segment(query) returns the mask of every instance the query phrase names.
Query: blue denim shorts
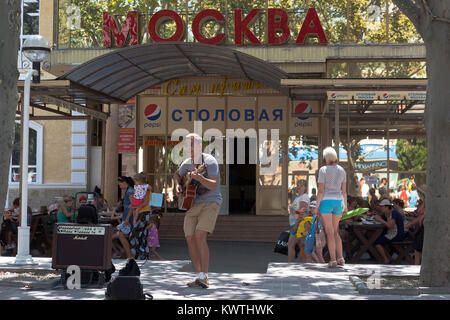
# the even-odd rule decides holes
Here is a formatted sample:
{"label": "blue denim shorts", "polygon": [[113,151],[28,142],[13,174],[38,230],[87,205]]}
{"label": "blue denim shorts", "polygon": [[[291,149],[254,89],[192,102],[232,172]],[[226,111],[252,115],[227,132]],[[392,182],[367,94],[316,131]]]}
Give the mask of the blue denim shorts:
{"label": "blue denim shorts", "polygon": [[319,212],[322,214],[327,214],[342,215],[343,213],[343,205],[342,200],[322,200],[320,203]]}

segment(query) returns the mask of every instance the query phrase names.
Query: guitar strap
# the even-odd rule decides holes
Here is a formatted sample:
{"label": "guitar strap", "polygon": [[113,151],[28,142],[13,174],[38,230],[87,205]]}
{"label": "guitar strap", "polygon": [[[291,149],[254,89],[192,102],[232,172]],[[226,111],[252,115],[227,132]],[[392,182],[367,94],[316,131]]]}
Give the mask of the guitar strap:
{"label": "guitar strap", "polygon": [[[208,191],[206,188],[202,187],[200,183],[197,181],[191,181],[191,184],[195,184],[193,185],[197,186],[196,194],[199,195],[200,195]],[[197,169],[199,166],[204,164],[204,156],[202,152],[202,160],[201,164],[197,164],[196,167]],[[204,172],[207,174],[207,171]]]}

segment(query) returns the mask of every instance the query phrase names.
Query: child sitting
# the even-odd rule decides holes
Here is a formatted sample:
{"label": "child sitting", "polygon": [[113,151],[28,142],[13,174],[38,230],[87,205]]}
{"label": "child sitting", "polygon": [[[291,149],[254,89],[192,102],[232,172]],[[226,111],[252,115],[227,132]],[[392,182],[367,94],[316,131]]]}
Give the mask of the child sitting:
{"label": "child sitting", "polygon": [[142,172],[137,174],[133,177],[135,181],[134,190],[132,196],[130,193],[130,198],[131,206],[130,204],[131,211],[133,215],[133,225],[135,225],[137,221],[139,211],[145,206],[145,199],[147,198],[149,203],[149,197],[151,196],[151,192],[152,188],[147,184],[147,179],[145,173]]}
{"label": "child sitting", "polygon": [[147,243],[148,243],[149,251],[149,257],[147,258],[151,259],[152,252],[158,259],[162,260],[161,256],[156,252],[156,248],[160,248],[158,233],[157,225],[159,216],[154,214],[150,218],[150,222],[146,229],[148,230]]}
{"label": "child sitting", "polygon": [[[305,259],[308,264],[313,262],[320,263],[325,263],[322,253],[323,249],[326,244],[325,232],[324,232],[322,224],[319,222],[315,222],[317,223],[316,227],[315,242],[315,248],[311,254],[305,254]],[[297,238],[306,238],[309,232],[310,226],[311,228],[313,218],[308,211],[304,210],[308,215],[304,217],[298,228],[297,233]],[[305,242],[303,239],[302,244],[302,253],[304,252]]]}
{"label": "child sitting", "polygon": [[310,216],[310,212],[306,209],[302,209],[296,212],[299,216],[299,218],[303,218],[299,224],[296,235],[296,238],[301,240],[299,244],[301,249],[301,256],[306,259],[306,262],[310,262],[309,261],[308,255],[306,255],[304,250],[305,244],[305,239],[308,234],[308,232],[312,222],[312,216]]}

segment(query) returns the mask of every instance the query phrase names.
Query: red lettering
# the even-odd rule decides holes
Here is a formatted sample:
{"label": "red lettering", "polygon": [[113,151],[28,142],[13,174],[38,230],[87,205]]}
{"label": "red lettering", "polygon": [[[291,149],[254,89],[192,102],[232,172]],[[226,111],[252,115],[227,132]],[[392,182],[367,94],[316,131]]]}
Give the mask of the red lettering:
{"label": "red lettering", "polygon": [[235,28],[235,45],[242,45],[243,39],[242,39],[244,34],[252,44],[258,45],[262,44],[255,36],[248,28],[248,26],[254,19],[260,11],[260,9],[252,9],[242,21],[242,11],[243,10],[239,9],[234,10],[234,14],[235,22],[234,20]]}
{"label": "red lettering", "polygon": [[[288,14],[284,10],[280,9],[268,9],[268,44],[282,44],[288,42],[290,37],[290,30],[288,26]],[[281,31],[282,35],[277,37],[276,31]],[[275,21],[277,17],[280,17],[279,21]]]}
{"label": "red lettering", "polygon": [[[113,16],[110,16],[108,12],[103,12],[103,25],[104,47],[111,47],[114,45],[118,47],[125,47],[128,38],[129,45],[132,46],[138,45],[139,40],[138,31],[138,15],[137,11],[130,11],[121,27]],[[150,38],[155,42],[175,42],[182,41],[185,35],[185,23],[181,17],[175,12],[171,10],[162,10],[157,12],[153,15],[148,23],[148,30]],[[225,16],[218,11],[213,9],[206,9],[197,14],[194,18],[192,24],[192,31],[196,40],[200,43],[216,45],[222,43],[227,36],[226,32],[220,31],[212,37],[205,36],[202,31],[207,22],[214,22],[222,27],[226,22]],[[289,42],[290,37],[289,20],[288,14],[285,10],[278,8],[269,8],[267,12],[267,45],[279,45]],[[249,43],[255,45],[261,45],[260,41],[250,29],[255,20],[258,19],[261,9],[254,8],[250,10],[244,18],[241,9],[234,9],[234,42],[236,46],[243,45],[245,36]],[[296,44],[304,44],[307,37],[312,35],[318,38],[320,44],[327,44],[328,42],[315,8],[309,8],[302,26],[296,40]],[[169,20],[174,21],[176,26],[174,34],[168,38],[162,38],[159,33],[160,26]]]}
{"label": "red lettering", "polygon": [[311,34],[319,37],[319,43],[324,44],[328,43],[327,39],[322,27],[318,16],[315,8],[309,8],[296,41],[297,44],[302,44],[305,42],[306,36]]}
{"label": "red lettering", "polygon": [[103,12],[103,25],[104,47],[112,47],[111,31],[113,33],[115,41],[117,47],[124,47],[128,34],[130,34],[130,38],[129,45],[132,46],[138,45],[138,15],[137,11],[131,11],[127,13],[127,17],[122,27],[121,32],[119,32],[118,24],[114,17],[109,15],[108,12]]}
{"label": "red lettering", "polygon": [[[173,41],[174,42],[182,40],[184,36],[184,23],[180,16],[175,12],[171,10],[162,10],[155,13],[150,20],[148,25],[148,29],[151,39],[155,42],[169,42]],[[158,34],[158,30],[161,24],[169,20],[173,20],[176,25],[176,30],[174,34],[169,38],[163,38]]]}
{"label": "red lettering", "polygon": [[201,43],[210,44],[214,45],[219,44],[223,41],[225,37],[224,33],[217,34],[215,37],[209,38],[204,37],[202,33],[201,34],[201,29],[205,23],[209,21],[214,20],[222,24],[226,21],[225,18],[219,11],[211,9],[207,9],[202,11],[198,14],[195,17],[192,24],[192,30],[195,38]]}

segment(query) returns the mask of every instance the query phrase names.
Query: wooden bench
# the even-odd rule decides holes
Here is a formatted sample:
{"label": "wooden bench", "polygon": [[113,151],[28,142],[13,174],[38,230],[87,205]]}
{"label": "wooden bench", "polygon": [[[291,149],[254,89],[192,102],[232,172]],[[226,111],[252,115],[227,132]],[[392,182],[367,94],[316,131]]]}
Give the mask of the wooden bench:
{"label": "wooden bench", "polygon": [[392,262],[395,264],[401,264],[403,260],[405,260],[410,264],[415,264],[414,259],[415,258],[411,257],[410,253],[414,253],[413,245],[413,241],[405,239],[404,241],[398,242],[393,242],[389,244],[389,248],[390,246],[398,255],[398,257]]}

